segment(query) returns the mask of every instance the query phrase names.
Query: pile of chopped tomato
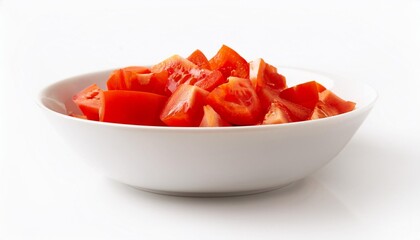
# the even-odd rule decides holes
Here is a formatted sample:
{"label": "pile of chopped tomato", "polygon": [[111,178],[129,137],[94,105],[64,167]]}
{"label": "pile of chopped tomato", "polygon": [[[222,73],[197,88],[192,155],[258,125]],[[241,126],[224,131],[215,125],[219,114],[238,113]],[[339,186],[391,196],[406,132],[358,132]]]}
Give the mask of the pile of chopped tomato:
{"label": "pile of chopped tomato", "polygon": [[266,124],[278,124],[324,118],[352,111],[356,103],[342,99],[316,81],[311,81],[290,87],[287,86],[285,77],[279,73],[275,67],[260,59],[248,62],[235,51],[224,44],[210,61],[199,49],[186,58],[175,55],[151,67],[141,66],[126,67],[112,72],[107,82],[107,89],[101,89],[95,84],[89,86],[75,95],[73,99],[80,109],[83,115],[70,114],[73,116],[98,121],[129,124],[160,126],[206,127],[238,126]]}

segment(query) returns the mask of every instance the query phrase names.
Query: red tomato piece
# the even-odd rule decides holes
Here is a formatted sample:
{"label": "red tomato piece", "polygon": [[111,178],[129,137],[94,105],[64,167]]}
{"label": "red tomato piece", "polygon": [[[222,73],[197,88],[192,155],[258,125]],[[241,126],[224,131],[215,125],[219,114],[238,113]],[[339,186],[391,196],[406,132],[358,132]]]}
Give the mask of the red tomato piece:
{"label": "red tomato piece", "polygon": [[149,125],[160,126],[164,124],[160,120],[159,115],[168,97],[152,93],[123,90],[111,90],[102,92],[102,106],[100,109],[100,121],[126,124]]}
{"label": "red tomato piece", "polygon": [[315,81],[311,81],[309,82],[303,83],[286,89],[280,92],[279,96],[282,98],[292,102],[303,106],[312,110],[315,106],[319,100],[319,94],[322,89],[326,90],[325,89],[325,87]]}
{"label": "red tomato piece", "polygon": [[167,88],[169,92],[174,92],[178,86],[185,83],[191,85],[196,85],[205,90],[210,91],[214,89],[217,86],[225,82],[225,80],[220,72],[204,69],[200,69],[199,67],[188,60],[181,57],[176,54],[160,63],[155,65],[151,67],[152,72],[159,72],[164,70],[168,70],[168,81]]}
{"label": "red tomato piece", "polygon": [[321,93],[320,94],[320,101],[321,101],[338,112],[338,114],[340,114],[348,112],[354,110],[356,103],[349,101],[344,100],[329,90],[326,90]]}
{"label": "red tomato piece", "polygon": [[205,90],[210,92],[211,91],[218,86],[226,82],[226,79],[225,79],[220,71],[216,70],[213,71],[205,69],[193,69],[190,71],[192,78],[188,81],[184,83],[186,83],[190,85],[194,85],[199,87]]}
{"label": "red tomato piece", "polygon": [[203,107],[205,104],[205,100],[208,94],[208,92],[196,86],[185,84],[181,84],[176,90],[169,98],[160,115],[160,119],[168,126],[178,126],[191,127],[198,126],[203,117]]}
{"label": "red tomato piece", "polygon": [[124,73],[123,69],[118,69],[114,71],[113,71],[110,76],[106,84],[108,90],[126,90],[127,88],[124,79]]}
{"label": "red tomato piece", "polygon": [[261,119],[261,106],[257,94],[251,84],[250,80],[248,79],[233,77],[229,77],[228,82],[218,86],[209,95],[207,99],[207,103],[225,120],[234,125],[251,125],[259,123]]}
{"label": "red tomato piece", "polygon": [[329,106],[323,102],[321,101],[319,101],[316,105],[309,119],[311,120],[316,119],[324,118],[337,115],[339,114],[337,110]]}
{"label": "red tomato piece", "polygon": [[271,104],[274,100],[278,98],[280,92],[287,87],[286,83],[286,79],[283,75],[279,74],[274,66],[268,64],[261,58],[254,61],[250,62],[249,66],[250,70],[249,76],[253,86],[257,93],[260,99],[262,107],[264,111],[269,108]]}
{"label": "red tomato piece", "polygon": [[188,60],[195,64],[199,67],[205,69],[211,70],[210,64],[209,61],[202,51],[201,51],[198,49],[191,54],[191,55],[187,57]]}
{"label": "red tomato piece", "polygon": [[150,73],[150,71],[147,67],[139,66],[131,66],[129,67],[128,67],[116,70],[113,72],[107,82],[107,86],[108,90],[131,90],[129,89],[130,87],[126,84],[130,84],[132,80],[131,79],[136,77],[136,74],[141,74]]}
{"label": "red tomato piece", "polygon": [[92,84],[75,95],[72,99],[78,106],[87,119],[92,120],[99,120],[99,109],[101,105],[101,97],[100,93],[103,91],[95,84]]}
{"label": "red tomato piece", "polygon": [[210,65],[212,70],[220,70],[225,78],[232,76],[242,78],[249,78],[249,66],[247,61],[235,51],[229,47],[224,44],[219,50],[214,57],[209,60]]}
{"label": "red tomato piece", "polygon": [[170,95],[170,92],[166,91],[166,87],[168,80],[168,72],[164,70],[164,71],[156,73],[144,73],[142,74],[130,72],[125,72],[125,83],[128,90],[148,92],[157,94],[162,95]]}
{"label": "red tomato piece", "polygon": [[290,115],[289,111],[286,106],[279,102],[272,102],[269,109],[265,116],[262,124],[266,125],[267,124],[279,124],[291,122],[293,121],[291,116]]}
{"label": "red tomato piece", "polygon": [[303,106],[287,100],[280,98],[275,101],[279,103],[288,110],[289,115],[293,122],[307,120],[310,116],[312,112],[311,109],[307,108]]}
{"label": "red tomato piece", "polygon": [[230,124],[222,119],[218,113],[210,106],[208,105],[203,106],[204,114],[201,122],[199,126],[202,127],[217,127],[230,126]]}

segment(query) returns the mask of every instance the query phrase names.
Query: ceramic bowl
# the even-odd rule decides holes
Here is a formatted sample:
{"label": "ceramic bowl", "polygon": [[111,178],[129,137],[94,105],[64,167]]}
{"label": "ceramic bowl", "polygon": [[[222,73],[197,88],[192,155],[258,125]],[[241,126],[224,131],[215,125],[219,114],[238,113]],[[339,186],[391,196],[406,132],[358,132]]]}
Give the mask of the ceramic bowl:
{"label": "ceramic bowl", "polygon": [[354,111],[340,115],[323,119],[302,122],[274,125],[214,128],[140,126],[99,122],[80,119],[66,115],[67,111],[77,112],[77,108],[71,99],[74,94],[94,82],[103,88],[111,70],[86,74],[59,81],[45,88],[40,92],[38,102],[56,129],[83,159],[106,176],[120,182],[145,190],[159,193],[189,196],[222,196],[250,194],[279,188],[306,177],[326,164],[339,154],[359,128],[371,110],[377,97],[376,93],[370,86],[352,81],[345,81],[329,75],[303,69],[279,67],[279,72],[285,75],[290,86],[311,80],[318,81],[344,99],[354,101],[357,105]]}

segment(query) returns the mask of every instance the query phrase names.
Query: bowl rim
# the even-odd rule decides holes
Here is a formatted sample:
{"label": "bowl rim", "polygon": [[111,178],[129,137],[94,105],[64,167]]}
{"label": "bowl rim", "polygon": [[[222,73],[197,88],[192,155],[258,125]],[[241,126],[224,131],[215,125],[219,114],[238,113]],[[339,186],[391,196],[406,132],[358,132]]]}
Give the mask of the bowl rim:
{"label": "bowl rim", "polygon": [[[373,87],[366,83],[352,80],[353,83],[358,84],[366,89],[372,94],[370,101],[360,107],[356,107],[353,111],[325,118],[303,121],[280,124],[260,125],[238,126],[212,127],[182,127],[160,126],[152,126],[128,124],[104,122],[82,119],[54,111],[45,105],[42,100],[47,98],[47,92],[56,86],[67,82],[71,82],[78,78],[93,75],[103,74],[109,72],[109,73],[115,70],[115,69],[106,69],[74,75],[61,80],[59,80],[45,86],[39,90],[36,99],[36,104],[42,109],[47,112],[67,120],[79,122],[85,124],[90,124],[100,126],[107,126],[119,128],[136,129],[158,131],[167,131],[210,132],[231,132],[249,130],[266,130],[287,128],[291,127],[318,124],[326,124],[330,121],[337,120],[344,120],[371,110],[375,104],[379,96],[377,91]],[[306,68],[290,66],[281,66],[280,69],[288,69],[309,72],[321,75],[333,79],[335,83],[337,79],[340,81],[347,81],[344,77],[335,74],[327,73],[320,71]]]}

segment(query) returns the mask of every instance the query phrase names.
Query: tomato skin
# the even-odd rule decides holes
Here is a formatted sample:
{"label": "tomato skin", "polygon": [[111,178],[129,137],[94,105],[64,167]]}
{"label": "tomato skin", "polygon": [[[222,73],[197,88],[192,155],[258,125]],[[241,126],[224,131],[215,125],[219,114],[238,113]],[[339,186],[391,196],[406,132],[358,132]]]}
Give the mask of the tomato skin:
{"label": "tomato skin", "polygon": [[152,93],[126,90],[108,90],[101,93],[102,105],[100,109],[100,121],[127,124],[158,126],[162,126],[163,124],[160,120],[159,115],[168,97]]}
{"label": "tomato skin", "polygon": [[211,92],[210,93],[207,99],[207,103],[226,121],[234,125],[251,125],[259,123],[261,119],[261,108],[259,99],[249,79],[233,77],[229,77],[227,83],[220,85]]}
{"label": "tomato skin", "polygon": [[191,55],[187,57],[187,61],[188,60],[195,64],[200,68],[204,69],[211,70],[211,67],[209,61],[202,51],[201,51],[198,49],[191,53]]}
{"label": "tomato skin", "polygon": [[202,127],[216,127],[231,126],[228,122],[224,121],[216,111],[209,105],[205,105],[203,108],[204,112],[204,114],[201,122],[199,126]]}
{"label": "tomato skin", "polygon": [[160,119],[168,126],[188,127],[195,127],[199,125],[202,119],[204,114],[203,109],[208,92],[196,86],[191,85],[187,84],[181,84],[169,98],[166,103],[160,115]]}
{"label": "tomato skin", "polygon": [[211,91],[218,86],[226,82],[226,80],[221,72],[217,70],[211,71],[212,70],[202,69],[194,69],[190,71],[193,78],[189,81],[185,83],[189,83],[188,84],[197,86],[205,90],[210,92]]}
{"label": "tomato skin", "polygon": [[256,60],[249,63],[249,77],[253,86],[257,93],[260,99],[263,110],[266,111],[270,106],[273,101],[278,98],[280,92],[287,87],[286,83],[286,79],[283,75],[279,74],[274,66],[268,64],[261,58]]}
{"label": "tomato skin", "polygon": [[264,118],[263,122],[262,123],[263,125],[272,124],[279,124],[292,122],[293,120],[289,111],[287,107],[283,104],[279,102],[274,102],[272,103],[271,103],[270,107]]}
{"label": "tomato skin", "polygon": [[323,86],[315,81],[311,81],[303,83],[302,83],[286,89],[280,92],[279,96],[282,98],[292,102],[303,106],[312,110],[315,106],[319,100],[319,94],[321,90],[326,88]]}
{"label": "tomato skin", "polygon": [[339,97],[335,94],[329,90],[326,90],[321,93],[320,94],[320,101],[321,101],[330,107],[334,109],[340,114],[348,112],[354,110],[356,103],[350,101],[346,101]]}
{"label": "tomato skin", "polygon": [[99,120],[99,109],[101,105],[101,94],[102,90],[95,84],[92,84],[75,95],[73,96],[72,100],[77,104],[79,108],[87,119],[92,120]]}
{"label": "tomato skin", "polygon": [[224,77],[227,78],[231,76],[242,78],[249,78],[249,66],[247,61],[235,51],[229,47],[224,44],[219,50],[214,57],[209,60],[210,65],[212,70],[217,70],[221,71]]}

